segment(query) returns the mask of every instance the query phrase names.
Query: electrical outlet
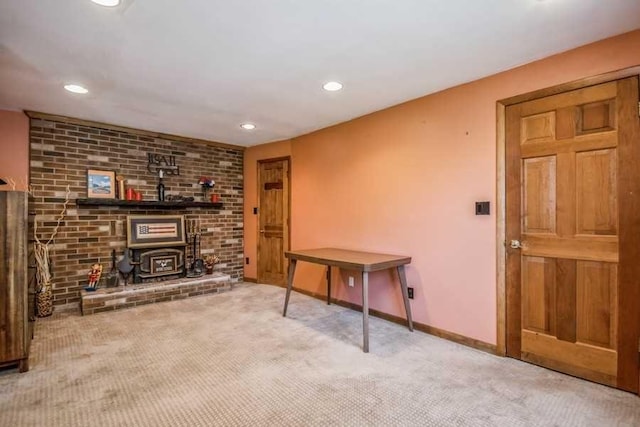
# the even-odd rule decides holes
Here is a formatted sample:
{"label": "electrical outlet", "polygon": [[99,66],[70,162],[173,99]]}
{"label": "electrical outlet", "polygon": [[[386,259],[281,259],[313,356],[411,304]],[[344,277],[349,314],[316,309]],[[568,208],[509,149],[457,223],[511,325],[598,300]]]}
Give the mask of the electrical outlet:
{"label": "electrical outlet", "polygon": [[353,276],[349,276],[348,281],[348,286],[350,287],[354,287],[355,284],[355,280]]}
{"label": "electrical outlet", "polygon": [[407,288],[408,292],[408,298],[410,299],[414,299],[414,289],[413,287],[409,287]]}

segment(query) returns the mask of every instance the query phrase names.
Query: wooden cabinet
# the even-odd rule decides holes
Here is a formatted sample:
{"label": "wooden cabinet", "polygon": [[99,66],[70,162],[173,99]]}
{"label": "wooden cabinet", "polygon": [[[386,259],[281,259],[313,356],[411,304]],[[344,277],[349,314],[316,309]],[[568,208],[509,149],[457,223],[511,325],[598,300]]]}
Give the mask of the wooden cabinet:
{"label": "wooden cabinet", "polygon": [[17,365],[20,372],[28,371],[29,346],[33,335],[34,307],[34,290],[35,284],[33,268],[29,268],[29,255],[32,246],[30,241],[32,237],[30,216],[28,210],[29,195],[25,192],[16,191],[0,192],[0,366],[11,365]]}

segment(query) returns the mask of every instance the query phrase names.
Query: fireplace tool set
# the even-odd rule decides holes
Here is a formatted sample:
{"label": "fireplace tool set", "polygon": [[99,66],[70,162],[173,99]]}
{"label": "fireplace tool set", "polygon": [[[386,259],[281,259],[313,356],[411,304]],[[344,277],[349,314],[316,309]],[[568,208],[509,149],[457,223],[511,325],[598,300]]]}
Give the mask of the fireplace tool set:
{"label": "fireplace tool set", "polygon": [[116,253],[115,249],[113,249],[111,255],[111,269],[108,274],[107,277],[106,282],[106,286],[109,288],[118,286],[118,271],[116,265]]}
{"label": "fireplace tool set", "polygon": [[188,242],[187,251],[187,268],[186,277],[199,277],[205,274],[205,268],[204,261],[201,256],[201,231],[196,221],[188,221],[187,226],[187,244]]}

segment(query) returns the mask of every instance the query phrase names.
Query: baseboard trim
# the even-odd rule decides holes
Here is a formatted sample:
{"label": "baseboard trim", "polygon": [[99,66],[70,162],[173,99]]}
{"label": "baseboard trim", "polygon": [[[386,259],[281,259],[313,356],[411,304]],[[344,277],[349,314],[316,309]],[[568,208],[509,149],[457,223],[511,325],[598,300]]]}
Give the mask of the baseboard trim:
{"label": "baseboard trim", "polygon": [[[447,331],[439,328],[413,321],[414,329],[438,337],[494,355],[499,355],[497,351],[496,345],[468,337],[452,332]],[[370,309],[368,314],[401,325],[406,326],[407,320],[404,318],[379,311],[374,309]],[[332,298],[331,303],[357,311],[362,312],[362,306],[358,304]],[[326,301],[326,295],[313,292],[293,286],[293,290],[302,294],[324,301]],[[284,288],[286,288],[286,285],[274,285]]]}
{"label": "baseboard trim", "polygon": [[244,276],[243,281],[246,282],[257,283],[257,278],[245,277]]}
{"label": "baseboard trim", "polygon": [[497,351],[496,345],[472,338],[459,334],[428,325],[417,322],[414,322],[414,328],[424,332],[445,339],[494,355],[499,355]]}

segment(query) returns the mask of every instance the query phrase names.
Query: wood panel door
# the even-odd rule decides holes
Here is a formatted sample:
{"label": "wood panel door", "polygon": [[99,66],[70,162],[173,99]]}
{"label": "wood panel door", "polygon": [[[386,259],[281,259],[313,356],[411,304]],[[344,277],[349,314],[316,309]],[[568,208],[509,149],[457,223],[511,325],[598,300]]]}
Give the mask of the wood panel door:
{"label": "wood panel door", "polygon": [[289,158],[264,161],[258,162],[259,206],[258,267],[257,278],[259,283],[286,285],[287,261],[283,252],[289,249]]}
{"label": "wood panel door", "polygon": [[634,392],[638,391],[638,352],[640,321],[640,132],[637,76],[508,106],[506,111],[506,221],[507,355],[587,379]]}

